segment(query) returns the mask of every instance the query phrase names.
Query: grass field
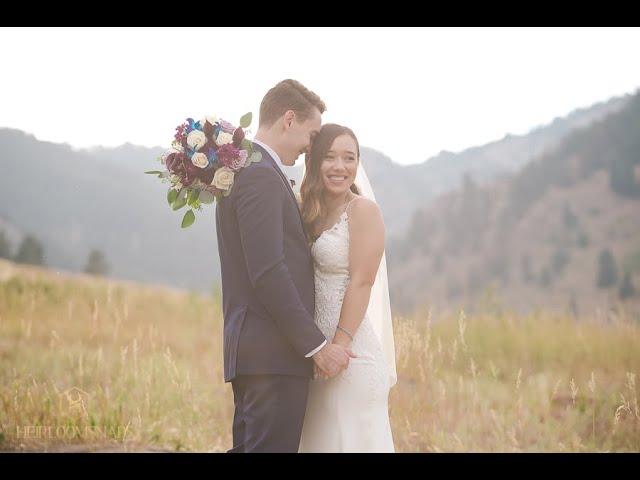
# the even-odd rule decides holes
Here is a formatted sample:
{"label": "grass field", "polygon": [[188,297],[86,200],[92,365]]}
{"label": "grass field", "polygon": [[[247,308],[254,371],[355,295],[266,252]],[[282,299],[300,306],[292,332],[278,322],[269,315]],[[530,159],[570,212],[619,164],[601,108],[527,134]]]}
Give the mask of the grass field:
{"label": "grass field", "polygon": [[[0,273],[0,451],[120,451],[153,450],[222,452],[231,447],[232,393],[230,384],[223,383],[220,297],[78,275],[61,275],[31,267],[19,267],[3,261]],[[640,413],[638,403],[638,373],[640,369],[640,326],[637,315],[618,313],[578,319],[541,312],[525,316],[502,311],[468,315],[462,310],[453,315],[417,314],[410,318],[394,318],[399,381],[390,393],[390,413],[397,452],[567,452],[640,451]]]}

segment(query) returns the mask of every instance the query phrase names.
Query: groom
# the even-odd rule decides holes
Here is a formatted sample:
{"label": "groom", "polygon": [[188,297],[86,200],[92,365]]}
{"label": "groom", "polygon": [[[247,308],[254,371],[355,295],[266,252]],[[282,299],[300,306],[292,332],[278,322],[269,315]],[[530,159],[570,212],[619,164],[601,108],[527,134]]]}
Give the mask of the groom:
{"label": "groom", "polygon": [[224,321],[224,380],[232,383],[235,408],[233,423],[233,448],[227,452],[297,452],[305,413],[309,382],[313,376],[314,364],[329,376],[335,376],[348,366],[351,352],[336,344],[330,344],[314,322],[314,278],[313,263],[303,228],[301,215],[289,180],[283,172],[283,165],[293,166],[298,156],[309,149],[312,136],[321,128],[321,116],[326,107],[319,97],[295,80],[284,80],[268,91],[260,105],[259,128],[254,140],[254,149],[262,153],[262,161],[251,164],[236,173],[231,191],[216,207],[216,225],[221,268]]}

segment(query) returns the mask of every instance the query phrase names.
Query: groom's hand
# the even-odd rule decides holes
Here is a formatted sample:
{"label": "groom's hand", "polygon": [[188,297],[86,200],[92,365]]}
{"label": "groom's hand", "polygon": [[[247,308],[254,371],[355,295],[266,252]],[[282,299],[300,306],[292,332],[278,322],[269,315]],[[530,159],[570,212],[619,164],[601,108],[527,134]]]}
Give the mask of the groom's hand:
{"label": "groom's hand", "polygon": [[327,377],[332,377],[337,375],[348,367],[350,357],[356,358],[351,350],[337,344],[333,344],[328,344],[313,356],[315,364],[320,372],[320,376]]}

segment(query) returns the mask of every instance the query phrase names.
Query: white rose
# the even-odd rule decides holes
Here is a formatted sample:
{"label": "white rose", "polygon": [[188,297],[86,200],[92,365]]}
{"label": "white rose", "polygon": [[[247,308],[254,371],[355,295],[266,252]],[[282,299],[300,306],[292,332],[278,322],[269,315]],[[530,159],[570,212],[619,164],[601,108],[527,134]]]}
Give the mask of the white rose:
{"label": "white rose", "polygon": [[216,142],[218,146],[223,146],[221,145],[232,143],[233,138],[232,134],[226,132],[220,131],[217,137]]}
{"label": "white rose", "polygon": [[204,168],[208,166],[209,162],[207,156],[203,153],[195,153],[191,158],[192,163],[196,166],[200,168]]}
{"label": "white rose", "polygon": [[226,190],[230,189],[233,184],[235,175],[233,171],[227,167],[224,166],[216,170],[211,184],[217,188],[222,190]]}
{"label": "white rose", "polygon": [[187,144],[192,148],[196,150],[205,145],[206,141],[206,136],[202,131],[198,130],[193,130],[188,134],[187,139]]}
{"label": "white rose", "polygon": [[215,115],[207,115],[200,120],[200,124],[203,129],[206,123],[207,122],[208,122],[213,126],[216,121],[217,120]]}

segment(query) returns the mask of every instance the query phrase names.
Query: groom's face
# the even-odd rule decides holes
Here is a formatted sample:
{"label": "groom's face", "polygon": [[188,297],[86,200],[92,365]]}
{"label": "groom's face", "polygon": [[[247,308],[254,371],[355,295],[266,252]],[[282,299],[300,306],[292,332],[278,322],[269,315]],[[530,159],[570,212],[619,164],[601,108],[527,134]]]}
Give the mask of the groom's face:
{"label": "groom's face", "polygon": [[311,113],[306,120],[299,121],[294,114],[285,115],[284,149],[284,155],[281,161],[287,165],[294,165],[298,157],[302,154],[309,152],[311,141],[314,135],[317,134],[321,127],[321,116],[320,112],[317,108],[313,108]]}

